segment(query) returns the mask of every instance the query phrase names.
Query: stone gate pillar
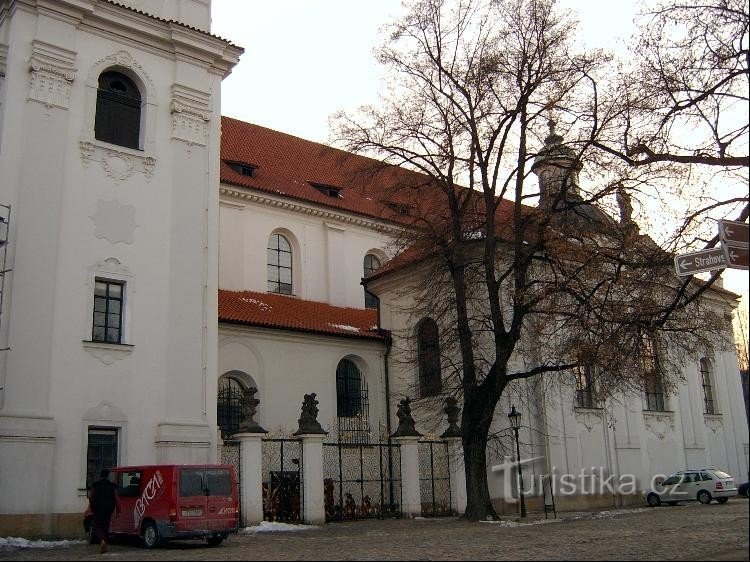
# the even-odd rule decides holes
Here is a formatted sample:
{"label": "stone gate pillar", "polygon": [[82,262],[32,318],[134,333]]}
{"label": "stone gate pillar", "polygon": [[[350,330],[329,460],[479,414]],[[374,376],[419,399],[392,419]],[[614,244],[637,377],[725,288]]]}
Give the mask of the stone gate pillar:
{"label": "stone gate pillar", "polygon": [[302,520],[308,524],[325,524],[325,511],[323,465],[323,443],[326,433],[318,422],[317,417],[319,411],[317,406],[316,393],[304,394],[300,417],[298,421],[299,429],[293,434],[303,440],[303,509]]}
{"label": "stone gate pillar", "polygon": [[262,439],[265,433],[238,433],[232,436],[240,442],[240,511],[241,515],[240,522],[240,528],[259,524],[263,520],[262,475]]}
{"label": "stone gate pillar", "polygon": [[444,411],[447,417],[449,426],[440,437],[448,442],[448,454],[450,470],[451,502],[451,509],[461,516],[465,512],[467,503],[465,466],[462,445],[462,432],[458,422],[461,410],[456,399],[452,397],[446,397]]}
{"label": "stone gate pillar", "polygon": [[395,437],[392,439],[400,445],[401,469],[402,497],[402,515],[410,518],[422,516],[421,493],[420,488],[418,446],[419,436],[409,436]]}

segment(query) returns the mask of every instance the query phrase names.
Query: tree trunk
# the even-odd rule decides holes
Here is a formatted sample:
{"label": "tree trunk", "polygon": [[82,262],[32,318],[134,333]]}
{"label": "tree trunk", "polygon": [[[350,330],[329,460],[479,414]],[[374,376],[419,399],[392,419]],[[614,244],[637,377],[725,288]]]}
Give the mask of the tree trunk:
{"label": "tree trunk", "polygon": [[487,472],[486,450],[490,425],[497,400],[486,399],[482,400],[472,400],[467,396],[462,422],[463,442],[466,482],[467,504],[465,516],[469,521],[490,520],[499,519],[492,505],[488,487]]}

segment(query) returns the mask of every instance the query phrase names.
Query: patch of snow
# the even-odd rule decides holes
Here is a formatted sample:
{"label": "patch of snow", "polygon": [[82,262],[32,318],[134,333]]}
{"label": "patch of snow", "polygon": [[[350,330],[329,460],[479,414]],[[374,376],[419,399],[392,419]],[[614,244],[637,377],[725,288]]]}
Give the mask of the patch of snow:
{"label": "patch of snow", "polygon": [[328,323],[328,325],[334,328],[347,331],[354,332],[360,332],[359,328],[348,325],[344,325],[338,324]]}
{"label": "patch of snow", "polygon": [[262,532],[294,532],[314,530],[320,529],[320,526],[309,525],[293,524],[274,522],[263,521],[257,526],[243,528],[238,532],[245,534],[252,534]]}
{"label": "patch of snow", "polygon": [[41,540],[31,541],[27,539],[18,537],[8,537],[4,538],[0,537],[0,549],[9,548],[17,548],[21,549],[34,548],[48,548],[68,547],[77,544],[81,544],[87,542],[83,540],[69,540],[47,541]]}
{"label": "patch of snow", "polygon": [[514,527],[545,524],[550,523],[562,522],[562,519],[540,519],[538,520],[534,520],[523,522],[519,522],[508,520],[480,520],[479,523],[492,524],[499,525],[503,527]]}
{"label": "patch of snow", "polygon": [[240,297],[240,300],[243,302],[257,305],[261,310],[266,311],[270,311],[272,307],[266,303],[252,298],[246,297]]}

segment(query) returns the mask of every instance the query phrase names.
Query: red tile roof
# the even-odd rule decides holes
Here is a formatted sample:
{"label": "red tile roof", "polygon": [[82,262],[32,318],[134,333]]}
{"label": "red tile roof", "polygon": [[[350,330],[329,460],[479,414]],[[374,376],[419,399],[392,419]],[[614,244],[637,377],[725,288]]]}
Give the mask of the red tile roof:
{"label": "red tile roof", "polygon": [[251,291],[236,291],[219,290],[218,306],[220,322],[316,333],[337,336],[385,340],[388,334],[379,332],[377,326],[377,311],[369,309],[358,309],[338,307],[325,303],[302,300],[294,297],[270,293],[263,293]]}

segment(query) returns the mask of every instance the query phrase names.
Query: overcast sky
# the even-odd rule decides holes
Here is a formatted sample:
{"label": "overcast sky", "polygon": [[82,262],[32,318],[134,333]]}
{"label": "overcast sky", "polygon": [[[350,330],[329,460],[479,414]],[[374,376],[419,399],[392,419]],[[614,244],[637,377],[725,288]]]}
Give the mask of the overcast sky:
{"label": "overcast sky", "polygon": [[[401,0],[212,0],[212,33],[246,49],[239,63],[222,85],[222,114],[322,143],[329,142],[328,118],[338,110],[355,110],[360,105],[377,102],[380,72],[372,50],[383,42],[378,30],[401,12]],[[575,13],[580,23],[580,41],[589,48],[621,49],[634,30],[633,22],[637,9],[635,0],[559,0],[560,4]],[[727,289],[748,294],[748,276],[746,271],[727,270],[724,276]]]}

